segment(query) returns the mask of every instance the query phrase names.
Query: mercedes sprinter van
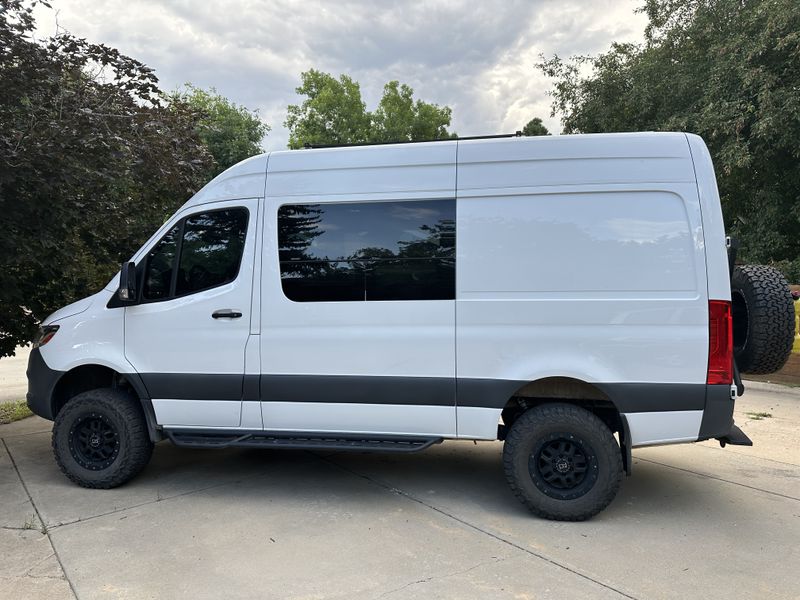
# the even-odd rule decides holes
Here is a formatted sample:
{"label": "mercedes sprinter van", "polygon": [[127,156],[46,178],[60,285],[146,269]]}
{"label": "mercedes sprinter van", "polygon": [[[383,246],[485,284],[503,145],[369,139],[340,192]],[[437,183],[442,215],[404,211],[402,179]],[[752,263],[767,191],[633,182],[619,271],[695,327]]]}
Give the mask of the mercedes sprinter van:
{"label": "mercedes sprinter van", "polygon": [[731,290],[723,217],[710,155],[699,137],[676,132],[475,139],[271,152],[245,160],[216,177],[163,224],[102,291],[59,310],[44,321],[29,362],[29,407],[52,421],[55,458],[67,477],[85,487],[110,488],[128,481],[146,466],[156,441],[166,439],[185,447],[264,447],[409,452],[446,440],[504,440],[504,470],[514,494],[538,516],[568,520],[586,519],[609,505],[631,465],[631,448],[718,438],[724,443],[750,443],[732,421],[735,400]]}

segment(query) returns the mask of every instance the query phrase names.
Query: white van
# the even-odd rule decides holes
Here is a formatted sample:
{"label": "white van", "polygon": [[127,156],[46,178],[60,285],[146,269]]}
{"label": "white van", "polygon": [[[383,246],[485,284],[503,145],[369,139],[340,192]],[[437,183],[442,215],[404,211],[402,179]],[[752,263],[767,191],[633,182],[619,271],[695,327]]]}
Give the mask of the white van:
{"label": "white van", "polygon": [[147,464],[155,442],[165,438],[184,447],[291,447],[309,449],[416,451],[447,439],[505,440],[504,467],[513,492],[536,514],[553,519],[582,520],[602,510],[614,498],[634,447],[718,438],[724,443],[750,444],[731,419],[735,399],[730,274],[721,208],[710,157],[701,138],[676,132],[461,140],[272,152],[251,158],[221,173],[175,213],[101,292],[57,311],[44,322],[30,360],[28,404],[37,415],[54,420],[53,446],[60,469],[74,482],[92,488],[111,488],[132,479]]}

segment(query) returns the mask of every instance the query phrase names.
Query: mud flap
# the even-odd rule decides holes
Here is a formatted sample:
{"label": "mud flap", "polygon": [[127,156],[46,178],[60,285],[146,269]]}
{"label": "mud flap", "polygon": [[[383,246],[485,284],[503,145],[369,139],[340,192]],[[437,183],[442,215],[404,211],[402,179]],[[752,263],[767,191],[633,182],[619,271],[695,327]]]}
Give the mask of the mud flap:
{"label": "mud flap", "polygon": [[624,414],[620,414],[622,424],[622,428],[619,434],[622,457],[623,467],[627,476],[630,476],[632,472],[632,449],[631,436],[628,422],[626,417]]}

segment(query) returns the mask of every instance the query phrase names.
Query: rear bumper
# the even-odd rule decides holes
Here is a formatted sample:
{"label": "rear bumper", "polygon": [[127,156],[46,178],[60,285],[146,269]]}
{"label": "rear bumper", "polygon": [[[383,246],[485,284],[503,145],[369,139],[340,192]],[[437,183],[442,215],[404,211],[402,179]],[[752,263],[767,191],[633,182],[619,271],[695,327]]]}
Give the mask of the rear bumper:
{"label": "rear bumper", "polygon": [[733,445],[750,446],[754,445],[748,436],[735,425],[733,425],[731,431],[723,437],[718,438],[721,446],[723,448],[728,444]]}
{"label": "rear bumper", "polygon": [[[708,385],[706,393],[706,401],[698,441],[714,438],[718,439],[723,448],[728,444],[735,445],[752,446],[753,444],[749,437],[734,424],[733,413],[735,399],[730,386],[720,385]],[[740,383],[736,383],[737,390],[743,388]]]}
{"label": "rear bumper", "polygon": [[698,441],[722,437],[728,435],[734,426],[733,412],[735,402],[730,385],[707,385],[704,411],[698,437]]}
{"label": "rear bumper", "polygon": [[[735,438],[733,414],[736,394],[732,385],[680,384],[665,385],[653,384],[636,384],[634,390],[647,400],[637,402],[623,395],[609,395],[618,407],[620,398],[626,410],[621,410],[628,424],[632,447],[694,442],[710,439],[728,437]],[[622,387],[622,383],[614,387]]]}
{"label": "rear bumper", "polygon": [[49,368],[45,362],[39,349],[35,348],[31,351],[26,372],[28,383],[28,390],[26,397],[28,407],[35,414],[49,420],[53,420],[52,405],[53,390],[63,373]]}

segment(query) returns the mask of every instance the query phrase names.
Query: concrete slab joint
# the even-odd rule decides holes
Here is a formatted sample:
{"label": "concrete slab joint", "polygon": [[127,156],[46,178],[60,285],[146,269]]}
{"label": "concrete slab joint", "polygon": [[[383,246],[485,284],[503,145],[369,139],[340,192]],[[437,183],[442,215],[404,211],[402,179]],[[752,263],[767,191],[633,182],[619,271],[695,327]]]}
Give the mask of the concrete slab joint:
{"label": "concrete slab joint", "polygon": [[799,563],[800,459],[796,451],[800,404],[794,395],[752,388],[736,403],[736,420],[756,444],[751,448],[720,448],[715,442],[635,450],[633,476],[625,480],[618,498],[606,511],[586,523],[556,523],[532,518],[508,491],[501,469],[501,443],[447,442],[415,455],[393,455],[235,449],[203,451],[158,444],[149,468],[133,482],[112,491],[85,490],[70,483],[59,472],[51,455],[49,423],[36,418],[0,427],[0,598],[255,598],[519,598],[683,598],[688,588],[697,596],[796,598],[796,572],[785,565]]}

